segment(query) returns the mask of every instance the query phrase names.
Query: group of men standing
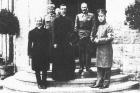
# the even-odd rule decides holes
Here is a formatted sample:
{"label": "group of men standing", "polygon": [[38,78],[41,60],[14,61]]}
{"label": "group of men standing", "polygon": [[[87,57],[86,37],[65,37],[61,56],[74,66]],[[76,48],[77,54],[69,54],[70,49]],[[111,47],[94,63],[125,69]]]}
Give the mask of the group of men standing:
{"label": "group of men standing", "polygon": [[88,13],[88,8],[86,3],[82,3],[81,6],[82,13],[76,15],[75,22],[75,26],[71,19],[67,16],[66,12],[67,10],[67,6],[63,4],[60,7],[56,13],[56,15],[54,9],[55,9],[55,5],[54,4],[50,4],[48,8],[48,14],[43,18],[45,19],[39,18],[36,19],[36,28],[30,31],[29,33],[28,40],[29,38],[28,45],[28,54],[29,56],[32,60],[32,68],[35,72],[38,85],[39,88],[42,88],[44,89],[48,86],[46,85],[47,71],[50,67],[49,64],[50,62],[53,63],[52,72],[52,76],[54,80],[62,81],[74,79],[75,73],[75,63],[74,50],[73,45],[77,43],[78,43],[79,47],[79,58],[80,66],[79,73],[81,74],[83,71],[84,67],[85,67],[87,71],[91,71],[90,68],[91,57],[90,53],[91,49],[90,44],[91,39],[93,39],[96,32],[95,19],[95,15],[92,13]]}

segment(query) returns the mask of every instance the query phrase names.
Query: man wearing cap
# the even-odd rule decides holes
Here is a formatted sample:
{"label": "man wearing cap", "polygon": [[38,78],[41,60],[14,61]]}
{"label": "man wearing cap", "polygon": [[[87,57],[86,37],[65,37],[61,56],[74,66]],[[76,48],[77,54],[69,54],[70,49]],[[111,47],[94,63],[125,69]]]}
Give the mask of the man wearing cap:
{"label": "man wearing cap", "polygon": [[90,37],[92,37],[94,31],[95,32],[96,32],[95,29],[96,31],[95,26],[95,15],[93,13],[89,13],[88,10],[88,8],[87,3],[82,3],[81,6],[82,13],[76,15],[75,24],[75,31],[78,33],[79,37],[79,53],[80,69],[79,71],[80,75],[83,71],[83,70],[85,66],[87,71],[91,71],[90,69],[91,57],[90,52],[90,50],[91,52],[89,43],[90,41]]}

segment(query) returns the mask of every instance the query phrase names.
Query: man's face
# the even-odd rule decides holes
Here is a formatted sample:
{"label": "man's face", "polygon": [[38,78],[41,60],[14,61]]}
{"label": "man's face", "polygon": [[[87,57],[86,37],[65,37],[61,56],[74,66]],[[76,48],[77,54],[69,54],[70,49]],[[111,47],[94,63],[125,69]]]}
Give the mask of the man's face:
{"label": "man's face", "polygon": [[37,18],[36,21],[36,27],[38,27],[42,26],[42,19],[41,18]]}
{"label": "man's face", "polygon": [[48,14],[49,13],[54,13],[55,7],[55,5],[53,4],[49,4],[47,7]]}
{"label": "man's face", "polygon": [[60,6],[60,11],[61,15],[66,14],[66,8],[68,7],[64,6]]}
{"label": "man's face", "polygon": [[98,16],[99,23],[100,21],[102,23],[105,19],[105,15],[103,13],[99,13]]}
{"label": "man's face", "polygon": [[49,7],[48,9],[48,13],[54,13],[54,7]]}
{"label": "man's face", "polygon": [[81,9],[83,13],[86,13],[88,10],[87,5],[88,4],[85,3],[81,4]]}
{"label": "man's face", "polygon": [[60,15],[60,9],[58,8],[55,9],[55,14],[58,15]]}

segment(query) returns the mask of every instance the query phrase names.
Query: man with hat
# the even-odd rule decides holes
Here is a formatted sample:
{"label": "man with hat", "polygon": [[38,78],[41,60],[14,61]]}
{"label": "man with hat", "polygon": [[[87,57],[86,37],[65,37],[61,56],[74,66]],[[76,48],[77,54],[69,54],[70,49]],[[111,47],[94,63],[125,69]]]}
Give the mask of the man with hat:
{"label": "man with hat", "polygon": [[90,47],[90,37],[92,37],[93,32],[96,32],[95,29],[96,31],[95,26],[95,15],[93,13],[89,13],[88,10],[88,8],[87,3],[82,3],[81,6],[82,13],[76,15],[75,24],[75,31],[78,33],[79,37],[79,53],[80,69],[79,71],[80,75],[83,71],[83,70],[85,66],[87,71],[91,71],[90,67],[91,59],[90,50],[91,52]]}

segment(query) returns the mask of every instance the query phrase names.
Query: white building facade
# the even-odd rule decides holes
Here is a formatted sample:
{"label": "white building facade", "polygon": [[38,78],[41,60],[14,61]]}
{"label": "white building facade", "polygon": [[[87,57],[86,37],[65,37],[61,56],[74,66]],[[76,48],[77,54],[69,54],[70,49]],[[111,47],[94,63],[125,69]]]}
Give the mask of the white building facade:
{"label": "white building facade", "polygon": [[[0,0],[0,9],[9,8],[10,11],[12,9],[12,5],[14,8],[14,12],[17,17],[18,17],[20,24],[20,36],[19,38],[15,40],[14,55],[14,62],[18,68],[18,70],[25,69],[30,69],[29,60],[27,53],[28,36],[28,32],[35,27],[35,17],[40,16],[44,17],[43,16],[47,13],[47,5],[51,3],[51,0]],[[136,3],[135,2],[135,0],[106,0],[105,7],[106,5],[107,15],[107,20],[113,27],[116,32],[122,31],[122,29],[128,30],[128,28],[124,28],[127,26],[124,26],[125,16],[125,9],[128,5]],[[124,59],[124,53],[118,52],[119,50],[119,48],[123,48],[128,46],[130,44],[124,45],[120,43],[117,45],[118,44],[114,44],[114,57],[115,61],[119,59],[121,63],[118,63],[123,71],[126,71],[127,68],[124,68],[129,64],[125,64],[130,62],[130,59],[129,61]],[[4,52],[4,48],[2,48],[2,43],[0,42],[1,43],[0,50]],[[136,72],[137,67],[135,63],[134,66]],[[132,51],[134,50],[134,47],[131,48],[133,49],[129,49]],[[125,33],[121,33],[122,37]],[[3,45],[4,47],[4,44]]]}

